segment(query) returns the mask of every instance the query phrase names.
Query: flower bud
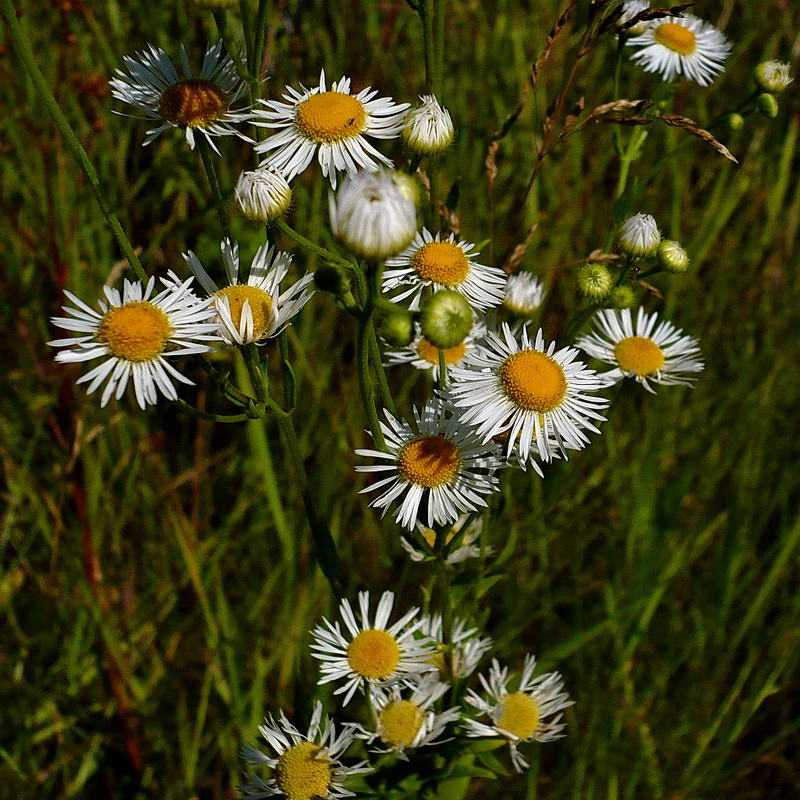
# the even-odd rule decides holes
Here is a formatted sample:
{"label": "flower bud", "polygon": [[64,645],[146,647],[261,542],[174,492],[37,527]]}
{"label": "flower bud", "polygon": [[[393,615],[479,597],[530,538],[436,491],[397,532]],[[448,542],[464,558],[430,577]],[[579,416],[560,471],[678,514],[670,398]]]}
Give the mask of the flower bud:
{"label": "flower bud", "polygon": [[734,131],[738,131],[743,127],[744,123],[744,118],[741,114],[737,113],[731,113],[726,116],[725,120],[730,130]]}
{"label": "flower bud", "polygon": [[660,244],[657,253],[658,262],[664,270],[673,273],[683,273],[687,271],[690,265],[690,260],[686,251],[677,241],[671,240],[663,240]]}
{"label": "flower bud", "polygon": [[654,255],[661,238],[656,222],[653,216],[642,213],[638,213],[625,221],[620,229],[619,242],[621,250],[626,254],[640,257]]}
{"label": "flower bud", "polygon": [[317,289],[337,295],[341,294],[345,289],[349,289],[349,283],[343,269],[333,264],[327,263],[317,268],[313,274],[315,284]]}
{"label": "flower bud", "polygon": [[611,307],[619,309],[629,308],[635,305],[636,299],[634,291],[630,286],[623,285],[614,288],[608,298],[607,304]]}
{"label": "flower bud", "polygon": [[596,263],[586,263],[578,269],[577,277],[578,289],[581,295],[593,301],[598,301],[607,297],[612,288],[613,280],[611,273],[604,265]]}
{"label": "flower bud", "polygon": [[423,336],[438,348],[443,349],[454,347],[462,342],[471,331],[474,321],[473,312],[466,298],[460,293],[449,290],[444,290],[430,295],[423,303],[421,309],[421,327]]}
{"label": "flower bud", "polygon": [[241,214],[250,221],[265,223],[273,220],[287,211],[292,201],[292,191],[288,183],[280,172],[269,166],[264,166],[254,171],[245,171],[241,173],[235,188],[236,205]]}
{"label": "flower bud", "polygon": [[449,112],[441,106],[433,95],[420,96],[421,105],[409,111],[405,118],[402,131],[402,136],[409,150],[420,155],[430,155],[442,152],[450,146],[454,137],[454,130],[452,120]]}
{"label": "flower bud", "polygon": [[793,79],[790,73],[790,64],[774,60],[769,60],[758,64],[755,70],[755,79],[759,88],[766,92],[777,94],[782,92],[792,83]]}
{"label": "flower bud", "polygon": [[413,316],[408,312],[402,309],[398,309],[397,313],[387,313],[380,322],[380,334],[389,346],[401,348],[406,347],[410,344],[413,339],[415,334]]}
{"label": "flower bud", "polygon": [[757,98],[756,102],[759,112],[764,116],[770,119],[774,119],[778,116],[779,110],[779,105],[775,95],[768,93],[762,93]]}

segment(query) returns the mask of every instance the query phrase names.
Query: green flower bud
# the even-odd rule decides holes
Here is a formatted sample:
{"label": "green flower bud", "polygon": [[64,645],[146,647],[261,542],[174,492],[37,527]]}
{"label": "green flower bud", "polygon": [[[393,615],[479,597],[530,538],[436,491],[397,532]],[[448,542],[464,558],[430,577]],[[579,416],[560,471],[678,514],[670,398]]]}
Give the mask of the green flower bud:
{"label": "green flower bud", "polygon": [[604,265],[596,263],[587,263],[578,268],[577,279],[578,289],[581,295],[591,300],[598,301],[607,297],[613,286],[613,281],[611,273]]}
{"label": "green flower bud", "polygon": [[629,286],[617,286],[610,294],[608,300],[608,305],[614,308],[621,309],[633,307],[636,303],[636,298],[633,289]]}
{"label": "green flower bud", "polygon": [[757,65],[755,69],[755,79],[759,88],[766,92],[777,94],[782,92],[792,83],[793,79],[790,73],[790,64],[774,60],[768,60]]}
{"label": "green flower bud", "polygon": [[660,243],[657,254],[658,261],[664,270],[673,273],[683,273],[687,271],[690,265],[690,260],[686,251],[677,241],[671,240],[664,240]]}
{"label": "green flower bud", "polygon": [[400,348],[408,346],[411,342],[415,335],[413,316],[408,312],[402,309],[398,309],[397,313],[387,313],[380,322],[380,334],[385,341],[391,346]]}
{"label": "green flower bud", "polygon": [[314,272],[314,281],[316,288],[322,291],[329,292],[337,296],[350,289],[348,279],[343,269],[333,264],[328,263],[321,266]]}
{"label": "green flower bud", "polygon": [[778,116],[779,110],[779,105],[775,95],[768,93],[763,93],[758,96],[756,101],[759,112],[764,116],[770,119],[774,119]]}
{"label": "green flower bud", "polygon": [[741,114],[735,113],[731,113],[726,116],[726,122],[730,130],[735,131],[739,130],[743,127],[744,123],[744,118]]}
{"label": "green flower bud", "polygon": [[421,309],[421,323],[422,333],[425,338],[438,348],[443,349],[454,347],[462,342],[470,332],[474,322],[472,310],[466,298],[460,293],[449,290],[444,290],[430,295],[424,302]]}

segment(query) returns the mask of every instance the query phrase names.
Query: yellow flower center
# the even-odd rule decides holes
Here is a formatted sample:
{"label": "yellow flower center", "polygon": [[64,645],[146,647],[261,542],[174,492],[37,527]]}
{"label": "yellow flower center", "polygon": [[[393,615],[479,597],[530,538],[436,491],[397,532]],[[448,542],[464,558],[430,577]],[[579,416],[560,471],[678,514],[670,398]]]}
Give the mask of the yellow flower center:
{"label": "yellow flower center", "polygon": [[415,703],[405,700],[398,700],[388,704],[381,712],[379,721],[382,740],[397,748],[404,748],[410,746],[421,728],[423,721],[423,710]]}
{"label": "yellow flower center", "polygon": [[190,127],[203,127],[220,117],[227,108],[227,97],[219,87],[209,81],[201,79],[187,79],[169,86],[163,93],[159,102],[159,112],[162,117],[171,122]]}
{"label": "yellow flower center", "polygon": [[408,481],[430,489],[450,481],[457,472],[461,464],[461,456],[458,446],[441,436],[425,436],[406,444],[400,452],[398,460],[398,470],[401,476]]}
{"label": "yellow flower center", "polygon": [[697,43],[695,35],[691,30],[679,24],[673,23],[664,23],[657,27],[654,34],[656,41],[668,48],[682,55],[687,56],[691,55],[697,50]]}
{"label": "yellow flower center", "polygon": [[[439,352],[438,348],[426,339],[422,338],[417,347],[417,352],[420,357],[431,364],[438,365],[439,361]],[[462,342],[457,345],[444,349],[445,364],[450,365],[458,363],[464,357],[466,350],[466,344]]]}
{"label": "yellow flower center", "polygon": [[506,395],[515,403],[523,408],[543,414],[556,408],[562,401],[567,391],[567,381],[562,368],[554,359],[540,351],[529,349],[511,355],[504,361],[499,370],[500,383]]}
{"label": "yellow flower center", "polygon": [[351,668],[357,673],[363,677],[374,680],[384,679],[393,673],[400,659],[400,650],[395,638],[384,630],[370,629],[358,634],[348,646],[347,657]]}
{"label": "yellow flower center", "polygon": [[270,324],[272,305],[272,297],[262,289],[246,285],[236,285],[223,288],[215,293],[216,295],[227,299],[231,317],[235,328],[241,331],[241,322],[244,303],[248,301],[253,320],[253,339],[257,339],[266,332]]}
{"label": "yellow flower center", "polygon": [[322,752],[319,746],[311,742],[304,741],[290,747],[280,756],[276,769],[276,781],[282,792],[291,800],[312,800],[312,798],[326,797],[332,782],[332,769],[330,759]]}
{"label": "yellow flower center", "polygon": [[619,341],[615,346],[615,356],[621,369],[632,372],[641,377],[655,374],[662,368],[665,362],[665,358],[662,349],[649,338],[634,336]]}
{"label": "yellow flower center", "polygon": [[434,242],[423,245],[414,255],[412,259],[412,265],[421,279],[434,282],[446,286],[455,286],[461,283],[466,277],[469,271],[469,264],[462,248],[451,242]]}
{"label": "yellow flower center", "polygon": [[353,96],[341,92],[329,91],[312,95],[298,105],[296,116],[297,125],[306,136],[317,142],[335,142],[355,136],[364,130],[366,119],[366,112],[361,102]]}
{"label": "yellow flower center", "polygon": [[537,730],[539,722],[539,710],[538,705],[534,698],[522,692],[515,692],[506,696],[503,701],[503,712],[497,722],[497,726],[523,740],[527,740],[533,737]]}
{"label": "yellow flower center", "polygon": [[171,326],[167,315],[158,307],[148,302],[135,301],[108,311],[100,321],[98,338],[107,344],[113,355],[128,361],[137,362],[148,360],[164,352],[171,332]]}

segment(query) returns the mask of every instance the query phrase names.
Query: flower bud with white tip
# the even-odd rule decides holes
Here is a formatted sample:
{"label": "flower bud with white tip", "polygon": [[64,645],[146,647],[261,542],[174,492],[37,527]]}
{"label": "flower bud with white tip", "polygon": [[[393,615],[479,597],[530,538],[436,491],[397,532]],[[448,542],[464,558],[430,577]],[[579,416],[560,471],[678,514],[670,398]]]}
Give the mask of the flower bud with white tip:
{"label": "flower bud with white tip", "polygon": [[653,216],[641,212],[625,220],[620,230],[619,239],[620,250],[629,255],[640,257],[654,255],[661,239],[661,235],[655,220]]}
{"label": "flower bud with white tip", "polygon": [[292,200],[292,190],[281,173],[273,168],[266,166],[253,171],[242,171],[235,187],[236,205],[241,214],[250,221],[264,223],[271,221],[287,212]]}
{"label": "flower bud with white tip", "polygon": [[683,273],[687,271],[690,265],[690,260],[686,251],[677,241],[671,240],[663,240],[660,244],[658,249],[657,256],[659,264],[665,271],[673,273]]}
{"label": "flower bud with white tip", "polygon": [[616,286],[609,296],[607,305],[614,308],[621,309],[633,307],[636,303],[635,294],[631,286]]}
{"label": "flower bud with white tip", "polygon": [[453,141],[454,135],[454,129],[450,113],[440,105],[435,96],[431,95],[420,96],[421,105],[407,113],[402,131],[402,136],[409,150],[420,155],[431,155],[439,153],[447,149]]}
{"label": "flower bud with white tip", "polygon": [[421,310],[421,327],[423,336],[436,347],[442,349],[454,347],[462,342],[471,331],[474,321],[474,315],[472,309],[467,300],[462,294],[451,290],[444,290],[431,295],[423,302]]}
{"label": "flower bud with white tip", "polygon": [[778,94],[784,91],[793,81],[790,72],[790,64],[774,60],[769,60],[758,64],[755,70],[755,80],[761,90],[774,94]]}
{"label": "flower bud with white tip", "polygon": [[577,278],[578,289],[581,295],[590,300],[595,301],[600,301],[607,297],[613,286],[613,278],[608,268],[601,264],[589,262],[583,265],[578,269]]}

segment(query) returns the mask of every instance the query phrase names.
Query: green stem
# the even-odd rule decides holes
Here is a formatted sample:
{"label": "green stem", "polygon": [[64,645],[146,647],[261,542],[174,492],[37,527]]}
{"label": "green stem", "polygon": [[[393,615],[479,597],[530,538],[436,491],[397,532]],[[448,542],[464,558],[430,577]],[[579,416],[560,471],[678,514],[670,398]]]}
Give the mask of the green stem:
{"label": "green stem", "polygon": [[[271,0],[259,0],[259,4],[256,19],[255,41],[254,42],[253,53],[254,63],[250,66],[257,78],[261,75],[261,65],[266,37],[266,21],[271,11],[272,5]],[[257,93],[260,97],[260,81],[256,81],[258,88]]]}
{"label": "green stem", "polygon": [[246,413],[233,415],[225,415],[202,411],[179,398],[175,402],[178,407],[198,418],[223,423],[242,423],[254,418]]}
{"label": "green stem", "polygon": [[287,331],[285,330],[279,334],[278,338],[282,364],[284,401],[285,408],[290,412],[294,408],[296,395],[296,381],[290,358]]}
{"label": "green stem", "polygon": [[[613,92],[613,96],[615,100],[620,98],[621,74],[621,68],[625,45],[625,37],[620,34],[617,38],[617,46],[614,73]],[[615,149],[620,158],[624,152],[622,128],[618,125],[613,125]]]}
{"label": "green stem", "polygon": [[277,228],[290,238],[307,249],[321,257],[331,262],[342,266],[349,270],[354,270],[354,265],[350,262],[344,259],[332,252],[316,244],[305,237],[293,228],[282,218],[278,217],[271,223]]}
{"label": "green stem", "polygon": [[576,314],[576,315],[567,327],[563,339],[569,344],[582,325],[594,312],[603,307],[601,303],[593,303]]}
{"label": "green stem", "polygon": [[370,369],[370,339],[374,334],[373,319],[376,301],[379,295],[383,264],[368,265],[367,272],[367,291],[364,299],[362,312],[359,317],[356,341],[356,364],[359,387],[369,426],[375,446],[380,450],[385,450],[385,442],[375,404],[375,396]]}
{"label": "green stem", "polygon": [[441,104],[443,101],[444,62],[445,48],[444,44],[445,34],[446,0],[434,0],[435,6],[435,41],[434,50],[436,57],[436,84],[439,94],[437,98]]}
{"label": "green stem", "polygon": [[447,386],[447,366],[445,354],[445,350],[439,347],[438,352],[438,385],[440,389],[444,391]]}
{"label": "green stem", "polygon": [[254,57],[252,50],[252,42],[248,35],[251,31],[253,27],[251,14],[248,0],[239,0],[240,16],[244,35],[247,59],[248,66],[252,65]]}
{"label": "green stem", "polygon": [[94,192],[98,205],[118,243],[123,254],[141,282],[147,283],[148,277],[120,223],[102,186],[94,167],[66,117],[61,110],[36,63],[29,42],[17,18],[15,9],[11,0],[0,0],[0,7],[7,24],[10,36],[17,54],[72,155],[83,171]]}
{"label": "green stem", "polygon": [[369,338],[370,354],[377,379],[383,405],[394,415],[396,415],[396,410],[394,402],[388,382],[383,364],[381,352],[373,324],[371,324],[369,332]]}
{"label": "green stem", "polygon": [[255,344],[247,344],[242,347],[241,350],[258,402],[267,404],[271,402],[268,390],[268,380],[266,369],[263,369],[260,363],[258,349]]}
{"label": "green stem", "polygon": [[227,24],[227,18],[225,10],[219,10],[214,12],[215,23],[217,27],[218,33],[223,42],[228,53],[233,61],[239,75],[249,86],[251,94],[251,102],[255,102],[254,90],[258,92],[260,85],[258,80],[248,67],[251,64],[246,65],[242,60],[237,46],[231,39]]}
{"label": "green stem", "polygon": [[449,680],[452,676],[452,645],[453,611],[450,589],[451,579],[446,561],[446,528],[437,528],[434,551],[436,556],[436,574],[438,589],[438,605],[442,620],[442,643],[445,655],[445,680]]}
{"label": "green stem", "polygon": [[[230,222],[217,173],[211,148],[205,137],[199,136],[198,149],[214,200],[217,214],[225,237],[230,239]],[[242,281],[242,261],[239,268],[240,273],[239,278],[240,283],[246,282],[247,276]]]}

